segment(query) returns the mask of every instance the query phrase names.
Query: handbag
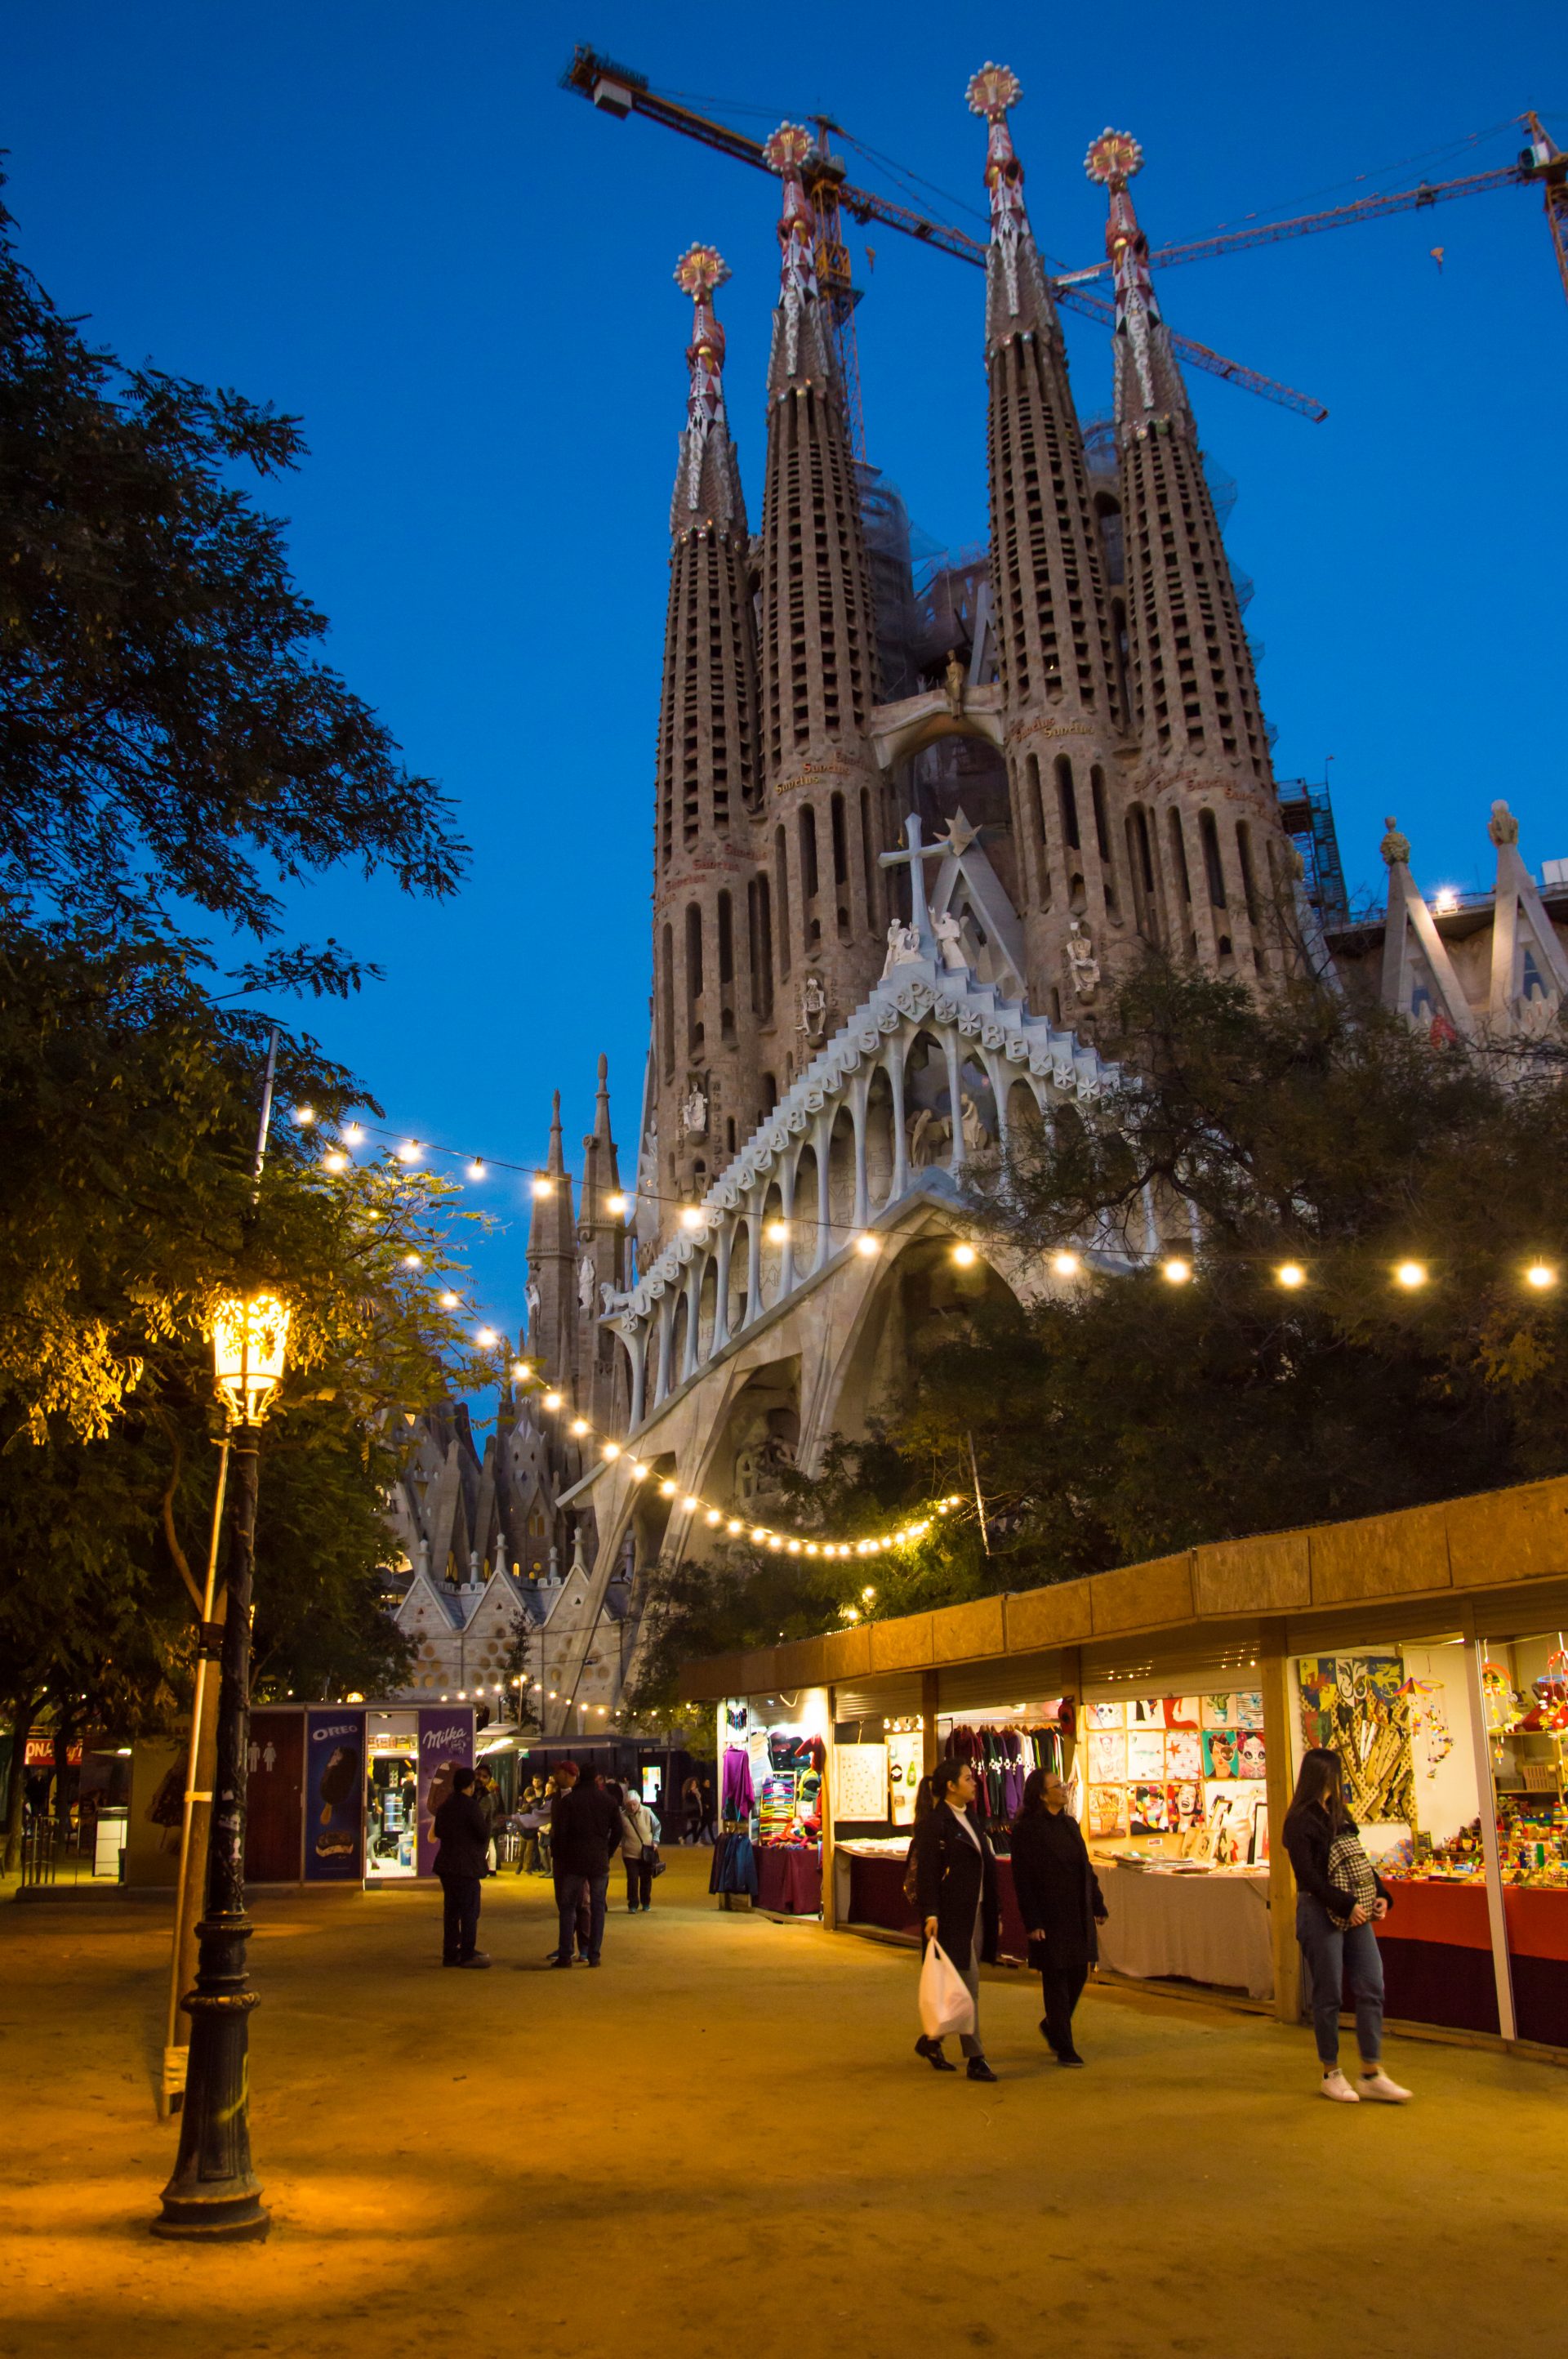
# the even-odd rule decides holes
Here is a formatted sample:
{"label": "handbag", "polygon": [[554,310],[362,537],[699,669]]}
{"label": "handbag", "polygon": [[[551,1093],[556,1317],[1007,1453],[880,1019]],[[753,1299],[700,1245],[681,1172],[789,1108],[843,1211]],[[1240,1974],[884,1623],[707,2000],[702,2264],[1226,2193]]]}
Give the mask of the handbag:
{"label": "handbag", "polygon": [[648,1873],[651,1880],[656,1879],[665,1872],[666,1864],[663,1860],[656,1846],[645,1844],[642,1855],[642,1864]]}
{"label": "handbag", "polygon": [[939,2040],[950,2032],[965,2034],[974,2031],[975,2005],[963,1980],[937,1940],[929,1941],[920,1974],[918,1999],[922,2028],[927,2039]]}

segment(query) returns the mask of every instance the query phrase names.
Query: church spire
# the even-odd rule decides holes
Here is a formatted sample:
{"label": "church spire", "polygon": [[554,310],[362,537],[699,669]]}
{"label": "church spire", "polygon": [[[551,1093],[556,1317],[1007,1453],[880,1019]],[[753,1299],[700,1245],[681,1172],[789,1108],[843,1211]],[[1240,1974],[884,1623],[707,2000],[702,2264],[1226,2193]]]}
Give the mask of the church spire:
{"label": "church spire", "polygon": [[713,246],[695,242],[680,258],[673,274],[676,283],[694,303],[693,332],[686,353],[690,374],[687,428],[682,436],[671,516],[672,537],[692,527],[700,519],[707,528],[745,521],[737,460],[729,432],[722,378],[726,339],[713,307],[714,291],[730,277],[728,266]]}
{"label": "church spire", "polygon": [[1064,339],[1024,206],[1022,168],[1013,148],[1007,114],[1022,94],[1011,69],[989,62],[968,83],[969,108],[988,125],[985,176],[992,212],[986,313],[992,596],[1029,995],[1039,1013],[1092,1032],[1098,984],[1088,979],[1131,945],[1135,908],[1123,821],[1120,756],[1124,725],[1105,588],[1099,527],[1068,376]]}
{"label": "church spire", "polygon": [[814,145],[811,133],[786,121],[763,143],[763,160],[784,181],[778,233],[781,255],[780,288],[769,370],[769,396],[775,399],[787,390],[809,384],[827,385],[837,378],[831,342],[823,318],[814,257],[816,217],[803,181],[803,168]]}
{"label": "church spire", "polygon": [[548,1152],[545,1170],[535,1177],[527,1254],[530,1353],[555,1384],[569,1390],[574,1377],[574,1220],[571,1180],[564,1161],[559,1091],[553,1095]]}
{"label": "church spire", "polygon": [[1140,782],[1150,802],[1149,906],[1162,910],[1159,929],[1169,948],[1218,972],[1262,978],[1289,950],[1288,933],[1269,914],[1285,907],[1284,845],[1252,660],[1184,383],[1152,286],[1148,245],[1130,201],[1130,181],[1143,166],[1142,150],[1130,133],[1108,128],[1089,146],[1084,168],[1108,193],[1108,248],[1116,279],[1115,401],[1126,568],[1126,625],[1133,723],[1141,754]]}

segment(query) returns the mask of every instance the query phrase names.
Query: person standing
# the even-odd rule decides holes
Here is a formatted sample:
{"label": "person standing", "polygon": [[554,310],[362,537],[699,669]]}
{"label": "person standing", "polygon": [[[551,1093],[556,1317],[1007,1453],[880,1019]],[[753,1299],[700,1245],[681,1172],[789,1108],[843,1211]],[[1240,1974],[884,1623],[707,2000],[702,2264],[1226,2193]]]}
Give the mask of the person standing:
{"label": "person standing", "polygon": [[[1296,1932],[1309,1978],[1315,2041],[1322,2069],[1321,2095],[1333,2102],[1403,2104],[1411,2094],[1381,2070],[1384,1975],[1374,1927],[1387,1915],[1392,1897],[1368,1858],[1344,1799],[1342,1764],[1337,1751],[1313,1747],[1304,1754],[1282,1834],[1297,1883]],[[1353,2088],[1338,2063],[1340,1999],[1346,1977],[1351,1985],[1360,2060],[1359,2085]]]}
{"label": "person standing", "polygon": [[1078,1822],[1066,1808],[1068,1788],[1057,1773],[1036,1767],[1025,1780],[1021,1811],[1012,1827],[1011,1860],[1015,1894],[1030,1942],[1030,1961],[1040,1972],[1045,2013],[1040,2027],[1061,2066],[1078,2067],[1085,2062],[1073,2042],[1072,2017],[1090,1966],[1098,1957],[1097,1926],[1105,1921],[1107,1910]]}
{"label": "person standing", "polygon": [[451,1773],[451,1789],[436,1810],[431,1826],[438,1846],[434,1870],[443,1888],[443,1966],[485,1968],[492,1962],[488,1954],[476,1949],[482,1879],[486,1873],[488,1835],[484,1815],[474,1795],[475,1774],[471,1768],[459,1766]]}
{"label": "person standing", "polygon": [[[559,1929],[557,1949],[553,1962],[557,1968],[570,1968],[575,1938],[589,1966],[597,1967],[600,1962],[611,1854],[621,1838],[620,1811],[600,1784],[581,1781],[577,1764],[566,1760],[557,1769],[557,1792],[551,1812],[551,1842]],[[588,1918],[585,1940],[578,1930],[579,1908],[586,1902]]]}
{"label": "person standing", "polygon": [[496,1826],[501,1799],[500,1790],[492,1773],[487,1765],[481,1764],[475,1773],[475,1799],[485,1819],[486,1826],[486,1846],[488,1872],[492,1875],[497,1871]]}
{"label": "person standing", "polygon": [[[985,2059],[979,2017],[979,1965],[995,1961],[1000,1930],[1000,1908],[995,1854],[972,1811],[978,1788],[969,1764],[945,1759],[931,1773],[933,1809],[917,1829],[913,1841],[917,1899],[925,1943],[936,1940],[965,1983],[974,2006],[973,2028],[959,2038],[970,2081],[992,2082],[997,2077]],[[914,2049],[937,2071],[956,2070],[943,2053],[942,2040],[921,2036]]]}
{"label": "person standing", "polygon": [[686,1829],[684,1842],[688,1847],[699,1843],[702,1823],[702,1805],[700,1782],[693,1774],[684,1781],[681,1791],[681,1801]]}
{"label": "person standing", "polygon": [[622,1854],[626,1875],[627,1906],[629,1914],[650,1909],[654,1864],[658,1841],[656,1826],[637,1788],[628,1788],[621,1801]]}
{"label": "person standing", "polygon": [[717,1839],[714,1788],[711,1777],[704,1777],[700,1779],[700,1806],[699,1842],[706,1846],[714,1846]]}

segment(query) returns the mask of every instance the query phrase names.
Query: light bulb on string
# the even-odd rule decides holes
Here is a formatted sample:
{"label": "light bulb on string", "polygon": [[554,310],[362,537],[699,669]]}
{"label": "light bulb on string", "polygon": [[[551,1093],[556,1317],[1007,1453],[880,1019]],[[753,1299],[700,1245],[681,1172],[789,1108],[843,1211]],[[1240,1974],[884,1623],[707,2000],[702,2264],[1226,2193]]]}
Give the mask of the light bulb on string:
{"label": "light bulb on string", "polygon": [[878,1239],[868,1232],[858,1236],[856,1240],[856,1251],[863,1256],[870,1257],[876,1256],[880,1249]]}
{"label": "light bulb on string", "polygon": [[1416,1290],[1426,1282],[1428,1274],[1426,1266],[1418,1261],[1403,1261],[1396,1266],[1394,1273],[1397,1284],[1407,1290]]}
{"label": "light bulb on string", "polygon": [[1525,1271],[1526,1282],[1533,1288],[1540,1290],[1548,1288],[1556,1283],[1557,1274],[1554,1268],[1543,1263],[1538,1262],[1530,1265]]}
{"label": "light bulb on string", "polygon": [[1180,1257],[1171,1257],[1162,1265],[1162,1276],[1171,1285],[1181,1285],[1189,1281],[1192,1275],[1190,1263]]}
{"label": "light bulb on string", "polygon": [[650,1470],[645,1462],[638,1461],[632,1463],[630,1470],[633,1479],[640,1482],[647,1478]]}
{"label": "light bulb on string", "polygon": [[294,1121],[300,1126],[308,1127],[314,1125],[317,1119],[316,1110],[307,1103],[294,1107]]}
{"label": "light bulb on string", "polygon": [[1288,1262],[1280,1266],[1275,1273],[1278,1283],[1288,1289],[1297,1289],[1305,1283],[1306,1272],[1298,1263]]}
{"label": "light bulb on string", "polygon": [[621,1456],[621,1446],[613,1441],[606,1441],[601,1448],[601,1456],[608,1462],[611,1462]]}
{"label": "light bulb on string", "polygon": [[606,1199],[606,1211],[613,1216],[623,1216],[629,1209],[629,1199],[622,1191],[613,1191]]}
{"label": "light bulb on string", "polygon": [[481,1349],[488,1350],[493,1349],[499,1342],[497,1332],[487,1326],[476,1330],[475,1341]]}
{"label": "light bulb on string", "polygon": [[777,1245],[781,1245],[787,1241],[789,1234],[788,1223],[782,1219],[775,1219],[767,1224],[764,1234],[769,1242]]}
{"label": "light bulb on string", "polygon": [[469,1180],[475,1182],[483,1180],[487,1175],[486,1166],[481,1159],[476,1158],[469,1163],[466,1175]]}
{"label": "light bulb on string", "polygon": [[971,1267],[978,1258],[976,1247],[965,1240],[954,1245],[951,1257],[956,1265],[961,1267]]}
{"label": "light bulb on string", "polygon": [[363,1142],[364,1133],[361,1125],[350,1124],[343,1128],[341,1136],[345,1143],[351,1146],[356,1146]]}
{"label": "light bulb on string", "polygon": [[559,1410],[563,1404],[563,1396],[557,1391],[552,1390],[546,1393],[542,1397],[542,1406],[546,1410],[554,1412]]}
{"label": "light bulb on string", "polygon": [[589,1421],[579,1416],[570,1421],[569,1430],[573,1436],[579,1438],[586,1436],[589,1430]]}
{"label": "light bulb on string", "polygon": [[683,1512],[688,1515],[697,1512],[700,1506],[700,1502],[696,1496],[688,1495],[683,1497],[681,1504]]}
{"label": "light bulb on string", "polygon": [[423,1256],[416,1252],[409,1252],[403,1256],[403,1263],[406,1267],[415,1268],[421,1266]]}
{"label": "light bulb on string", "polygon": [[338,1173],[348,1168],[349,1157],[340,1149],[334,1149],[328,1152],[323,1158],[323,1168],[330,1172]]}
{"label": "light bulb on string", "polygon": [[531,1192],[535,1199],[542,1200],[549,1197],[553,1192],[553,1183],[549,1178],[542,1174],[534,1176],[531,1184]]}
{"label": "light bulb on string", "polygon": [[1064,1278],[1077,1275],[1081,1266],[1079,1256],[1072,1252],[1063,1250],[1053,1256],[1051,1266],[1054,1274]]}
{"label": "light bulb on string", "polygon": [[407,1140],[399,1145],[396,1150],[397,1159],[406,1166],[413,1166],[420,1160],[420,1149],[416,1141]]}
{"label": "light bulb on string", "polygon": [[661,1481],[659,1486],[660,1495],[667,1499],[675,1498],[678,1488],[675,1482],[666,1478]]}
{"label": "light bulb on string", "polygon": [[515,1381],[526,1383],[531,1380],[534,1373],[531,1364],[523,1359],[514,1364],[513,1371]]}

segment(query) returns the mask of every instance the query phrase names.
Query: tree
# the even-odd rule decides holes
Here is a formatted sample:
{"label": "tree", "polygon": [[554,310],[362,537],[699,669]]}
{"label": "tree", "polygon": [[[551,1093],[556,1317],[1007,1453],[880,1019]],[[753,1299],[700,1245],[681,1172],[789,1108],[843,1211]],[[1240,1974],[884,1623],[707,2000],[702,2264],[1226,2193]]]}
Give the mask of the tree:
{"label": "tree", "polygon": [[[444,896],[456,886],[464,854],[448,829],[448,805],[428,780],[406,774],[385,726],[315,654],[327,624],[289,579],[281,521],[258,510],[232,479],[239,467],[271,480],[298,464],[306,451],[298,421],[233,392],[124,365],[85,342],[16,257],[10,215],[0,208],[0,885],[16,917],[74,913],[120,926],[180,899],[261,939],[277,934],[279,908],[272,879],[299,880],[343,860],[389,869],[406,889]],[[260,973],[341,990],[357,971],[330,945],[323,955],[285,951]]]}

